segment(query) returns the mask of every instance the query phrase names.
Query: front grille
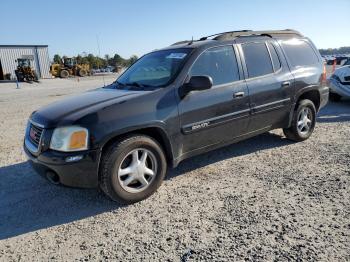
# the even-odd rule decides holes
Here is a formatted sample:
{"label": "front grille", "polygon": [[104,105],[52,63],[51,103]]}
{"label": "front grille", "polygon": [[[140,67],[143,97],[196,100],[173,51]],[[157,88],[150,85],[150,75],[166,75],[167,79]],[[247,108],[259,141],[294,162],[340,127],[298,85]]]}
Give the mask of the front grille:
{"label": "front grille", "polygon": [[32,124],[30,124],[29,134],[29,139],[38,149],[39,145],[43,131],[44,130],[40,127],[36,126]]}

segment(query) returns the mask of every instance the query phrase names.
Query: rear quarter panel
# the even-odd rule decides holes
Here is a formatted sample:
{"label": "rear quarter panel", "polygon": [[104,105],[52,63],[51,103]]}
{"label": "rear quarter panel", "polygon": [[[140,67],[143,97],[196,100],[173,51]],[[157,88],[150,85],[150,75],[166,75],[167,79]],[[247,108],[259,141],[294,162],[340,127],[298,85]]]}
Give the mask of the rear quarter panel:
{"label": "rear quarter panel", "polygon": [[280,39],[278,42],[281,48],[285,58],[288,64],[290,71],[294,77],[295,81],[294,91],[292,97],[292,102],[294,103],[299,99],[300,95],[307,91],[312,90],[319,90],[321,87],[322,76],[323,70],[323,63],[322,58],[319,52],[315,46],[310,39],[306,38],[300,39],[307,42],[314,52],[318,59],[317,63],[309,65],[293,67],[290,60],[283,47],[282,42],[288,39]]}

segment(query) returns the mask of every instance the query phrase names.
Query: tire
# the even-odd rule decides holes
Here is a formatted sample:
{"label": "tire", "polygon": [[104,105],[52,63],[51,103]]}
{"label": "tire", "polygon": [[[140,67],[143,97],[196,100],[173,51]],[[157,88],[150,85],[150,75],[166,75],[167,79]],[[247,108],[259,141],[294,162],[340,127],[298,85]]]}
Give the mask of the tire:
{"label": "tire", "polygon": [[334,102],[338,102],[340,101],[342,97],[338,94],[334,93],[329,93],[329,97],[330,101]]}
{"label": "tire", "polygon": [[[124,204],[131,204],[145,199],[154,193],[161,184],[166,174],[167,168],[167,164],[164,152],[161,146],[153,139],[147,136],[141,135],[132,135],[116,142],[110,146],[103,155],[101,160],[100,177],[100,188],[106,195],[114,201]],[[153,176],[144,173],[142,163],[146,163],[147,171],[152,170]],[[146,151],[146,161],[143,161],[143,156]],[[134,172],[127,172],[124,170],[134,170]],[[134,162],[136,158],[141,162]],[[140,169],[133,167],[137,165]]]}
{"label": "tire", "polygon": [[[305,99],[300,101],[293,115],[291,126],[288,128],[283,129],[285,136],[289,139],[293,141],[299,142],[308,139],[311,135],[314,129],[316,121],[316,109],[314,104],[311,100]],[[307,112],[307,120],[302,116]],[[300,125],[298,126],[298,121]]]}
{"label": "tire", "polygon": [[37,74],[35,73],[37,72],[33,72],[33,77],[35,82],[39,82],[39,78]]}
{"label": "tire", "polygon": [[86,70],[84,69],[80,69],[78,74],[79,74],[80,77],[86,77],[88,74]]}
{"label": "tire", "polygon": [[69,76],[69,72],[66,70],[61,70],[60,73],[60,77],[63,78],[67,78]]}
{"label": "tire", "polygon": [[16,70],[15,69],[15,74],[18,81],[19,82],[23,82],[24,81],[24,77],[22,73],[20,71]]}

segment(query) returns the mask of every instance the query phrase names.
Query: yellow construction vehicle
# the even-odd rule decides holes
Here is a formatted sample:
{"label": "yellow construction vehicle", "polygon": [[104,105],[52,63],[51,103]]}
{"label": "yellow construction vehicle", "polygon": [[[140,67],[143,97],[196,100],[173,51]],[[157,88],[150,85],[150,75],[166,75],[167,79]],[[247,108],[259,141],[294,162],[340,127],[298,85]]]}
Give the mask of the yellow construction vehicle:
{"label": "yellow construction vehicle", "polygon": [[50,69],[50,73],[54,76],[57,77],[66,78],[70,76],[77,76],[84,77],[90,74],[90,66],[87,64],[78,64],[74,58],[63,58],[61,63],[56,63],[51,65]]}
{"label": "yellow construction vehicle", "polygon": [[15,70],[15,74],[19,82],[24,82],[24,81],[28,82],[32,82],[33,81],[38,82],[38,77],[35,71],[35,70],[32,69],[31,64],[31,60],[27,58],[20,58],[16,60],[17,64],[17,69]]}

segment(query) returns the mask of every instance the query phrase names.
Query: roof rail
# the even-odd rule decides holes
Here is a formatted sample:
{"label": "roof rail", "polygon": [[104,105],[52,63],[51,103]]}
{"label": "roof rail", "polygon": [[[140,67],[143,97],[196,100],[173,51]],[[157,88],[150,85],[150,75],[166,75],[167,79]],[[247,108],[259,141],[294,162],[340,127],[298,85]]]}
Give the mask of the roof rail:
{"label": "roof rail", "polygon": [[217,36],[230,33],[241,33],[250,32],[253,30],[240,30],[238,31],[231,31],[220,33],[215,34],[203,37],[202,37],[198,40],[187,40],[179,41],[171,45],[171,46],[183,44],[191,44],[192,42],[201,41],[207,40],[209,38],[215,36]]}
{"label": "roof rail", "polygon": [[182,40],[184,41],[179,41],[175,43],[171,44],[171,46],[183,44],[188,44],[194,41],[192,40]]}
{"label": "roof rail", "polygon": [[215,34],[203,37],[198,40],[201,41],[206,40],[211,37],[216,36],[222,35],[230,33],[241,33],[252,32],[252,30],[241,30],[237,31],[231,31],[220,33]]}
{"label": "roof rail", "polygon": [[231,31],[220,33],[215,34],[203,37],[202,37],[198,40],[190,40],[180,41],[173,44],[171,45],[190,44],[197,41],[202,41],[206,40],[210,38],[213,40],[223,41],[224,40],[230,40],[234,39],[238,37],[249,36],[264,36],[272,38],[275,36],[296,36],[303,37],[303,35],[299,32],[295,30],[290,29],[287,29],[283,30],[277,30],[257,31],[249,30]]}
{"label": "roof rail", "polygon": [[212,40],[231,40],[238,37],[247,36],[264,36],[271,37],[271,38],[275,36],[297,36],[302,37],[303,35],[299,32],[295,30],[287,29],[283,30],[279,30],[259,31],[237,31],[227,32],[220,34],[219,34]]}

